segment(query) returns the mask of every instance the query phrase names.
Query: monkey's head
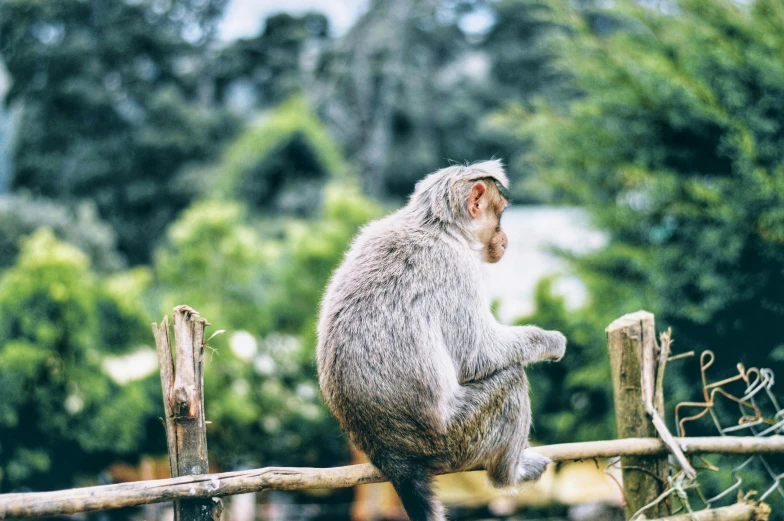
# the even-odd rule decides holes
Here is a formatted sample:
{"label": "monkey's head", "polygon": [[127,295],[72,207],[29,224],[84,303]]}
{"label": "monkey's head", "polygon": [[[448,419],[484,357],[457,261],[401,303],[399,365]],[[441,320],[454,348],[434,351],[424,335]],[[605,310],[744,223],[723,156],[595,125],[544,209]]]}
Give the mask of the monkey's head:
{"label": "monkey's head", "polygon": [[507,237],[500,227],[501,214],[508,204],[507,178],[500,160],[492,160],[468,165],[455,165],[435,172],[418,183],[409,204],[417,211],[423,213],[425,222],[435,222],[455,228],[471,242],[481,249],[482,258],[485,262],[494,263],[501,259],[507,245]]}
{"label": "monkey's head", "polygon": [[473,185],[467,201],[466,210],[473,220],[474,239],[482,246],[482,256],[484,261],[490,263],[496,263],[502,258],[508,243],[507,237],[500,225],[501,215],[509,202],[499,187],[500,183],[496,180],[491,178],[476,181]]}

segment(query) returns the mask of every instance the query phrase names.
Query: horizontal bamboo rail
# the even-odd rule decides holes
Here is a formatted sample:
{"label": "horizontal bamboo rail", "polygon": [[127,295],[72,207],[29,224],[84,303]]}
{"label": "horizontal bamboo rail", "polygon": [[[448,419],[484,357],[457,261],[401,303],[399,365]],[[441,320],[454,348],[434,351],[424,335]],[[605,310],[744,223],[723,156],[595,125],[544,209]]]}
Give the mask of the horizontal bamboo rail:
{"label": "horizontal bamboo rail", "polygon": [[637,519],[640,521],[768,521],[771,511],[770,506],[762,502],[741,501],[738,503],[725,507],[694,512],[654,519],[650,519],[643,516]]}
{"label": "horizontal bamboo rail", "polygon": [[[386,481],[371,463],[332,468],[298,468],[276,467],[125,483],[48,492],[0,494],[0,520],[11,518],[36,518],[170,501],[177,499],[218,497],[267,490],[290,490],[351,487],[362,484]],[[628,439],[562,444],[536,447],[531,450],[549,457],[556,462],[623,456],[650,456],[667,454],[668,448],[659,438],[632,438]],[[686,454],[707,453],[742,454],[784,452],[784,435],[764,438],[746,437],[714,437],[674,438]]]}

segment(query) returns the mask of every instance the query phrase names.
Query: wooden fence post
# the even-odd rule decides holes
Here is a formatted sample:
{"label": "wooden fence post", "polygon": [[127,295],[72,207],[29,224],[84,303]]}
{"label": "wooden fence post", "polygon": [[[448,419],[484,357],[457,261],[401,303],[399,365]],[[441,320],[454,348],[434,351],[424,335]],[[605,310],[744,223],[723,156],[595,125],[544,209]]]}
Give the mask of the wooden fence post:
{"label": "wooden fence post", "polygon": [[[657,437],[657,431],[646,410],[643,398],[642,366],[644,353],[658,355],[653,313],[639,311],[624,316],[611,323],[606,329],[612,378],[618,438]],[[664,489],[668,473],[668,461],[666,456],[640,457],[636,455],[621,458],[626,518],[627,520],[642,507],[656,499]],[[661,503],[645,513],[651,518],[667,515],[666,506]],[[653,403],[659,415],[663,417],[663,400],[657,398]]]}
{"label": "wooden fence post", "polygon": [[[166,437],[172,477],[209,474],[203,399],[203,374],[204,330],[209,323],[190,307],[182,305],[175,308],[173,314],[175,345],[173,365],[168,319],[164,317],[161,326],[153,323],[153,328],[159,360],[165,416]],[[175,521],[219,521],[222,513],[222,504],[219,498],[198,498],[175,500]]]}

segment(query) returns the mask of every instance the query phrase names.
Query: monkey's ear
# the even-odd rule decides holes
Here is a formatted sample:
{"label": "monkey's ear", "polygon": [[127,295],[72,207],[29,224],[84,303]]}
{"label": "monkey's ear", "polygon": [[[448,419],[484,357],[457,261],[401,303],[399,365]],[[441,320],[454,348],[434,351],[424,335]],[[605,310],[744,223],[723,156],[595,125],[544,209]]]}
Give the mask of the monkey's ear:
{"label": "monkey's ear", "polygon": [[480,217],[484,208],[484,201],[483,199],[486,192],[486,188],[483,182],[476,182],[472,188],[468,201],[468,211],[472,218],[476,218]]}

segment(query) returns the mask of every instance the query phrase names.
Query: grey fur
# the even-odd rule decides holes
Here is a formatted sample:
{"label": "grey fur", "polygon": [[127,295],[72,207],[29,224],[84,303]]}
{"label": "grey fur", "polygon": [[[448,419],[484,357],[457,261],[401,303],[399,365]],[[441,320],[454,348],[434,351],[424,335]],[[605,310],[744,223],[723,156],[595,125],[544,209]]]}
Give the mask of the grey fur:
{"label": "grey fur", "polygon": [[409,203],[397,212],[367,225],[355,239],[324,294],[319,322],[317,356],[320,387],[327,404],[351,439],[394,484],[412,521],[439,521],[444,519],[440,505],[433,497],[430,475],[437,470],[456,470],[485,467],[495,486],[507,486],[538,478],[550,460],[525,451],[530,423],[530,404],[524,366],[540,360],[559,360],[565,352],[566,340],[561,333],[532,326],[505,326],[493,318],[481,274],[481,244],[476,244],[466,203],[473,185],[479,180],[491,178],[505,185],[509,184],[500,161],[488,161],[471,165],[457,165],[437,171],[418,183]]}

